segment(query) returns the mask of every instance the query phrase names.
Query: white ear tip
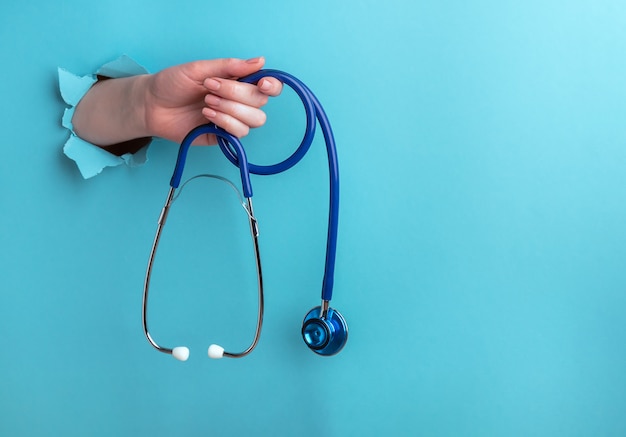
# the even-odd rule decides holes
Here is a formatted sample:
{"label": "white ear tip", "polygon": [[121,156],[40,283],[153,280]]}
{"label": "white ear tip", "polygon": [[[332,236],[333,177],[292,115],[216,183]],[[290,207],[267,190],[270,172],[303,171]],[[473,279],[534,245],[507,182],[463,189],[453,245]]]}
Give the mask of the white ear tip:
{"label": "white ear tip", "polygon": [[214,344],[213,344],[209,346],[208,351],[208,356],[213,359],[220,359],[223,357],[224,353],[224,348],[218,345]]}
{"label": "white ear tip", "polygon": [[188,359],[189,355],[189,350],[187,347],[181,346],[183,347],[175,347],[172,351],[172,356],[175,358],[180,361],[185,361]]}

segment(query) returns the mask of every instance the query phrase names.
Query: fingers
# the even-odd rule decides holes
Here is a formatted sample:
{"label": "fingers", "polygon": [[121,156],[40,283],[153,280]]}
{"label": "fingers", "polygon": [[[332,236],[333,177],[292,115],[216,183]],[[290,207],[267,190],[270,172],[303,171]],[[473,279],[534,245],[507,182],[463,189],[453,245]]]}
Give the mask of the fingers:
{"label": "fingers", "polygon": [[282,91],[282,83],[278,80],[272,77],[265,77],[259,80],[256,85],[217,77],[212,77],[204,80],[203,84],[207,90],[216,95],[246,104],[259,107],[267,103],[267,96],[278,96]]}
{"label": "fingers", "polygon": [[[198,61],[192,64],[195,66],[194,71],[195,75],[202,80],[206,78],[213,78],[236,79],[253,73],[261,69],[265,63],[264,57],[258,57],[245,60],[231,58],[203,61]],[[278,96],[282,90],[282,83],[276,79],[271,77],[262,78],[258,83],[257,87],[260,92],[269,96]]]}
{"label": "fingers", "polygon": [[268,96],[278,96],[282,90],[282,84],[279,80],[269,77],[263,78],[255,85],[217,77],[207,78],[203,83],[208,92],[205,98],[206,107],[203,111],[203,115],[209,120],[234,135],[242,137],[248,134],[250,129],[262,126],[266,120],[266,115],[260,108],[268,102]]}
{"label": "fingers", "polygon": [[210,93],[223,98],[249,106],[260,107],[266,104],[268,99],[268,95],[262,92],[259,87],[254,85],[227,79],[216,77],[205,79],[203,83],[205,87]]}
{"label": "fingers", "polygon": [[269,77],[262,78],[256,85],[237,81],[237,78],[251,74],[261,69],[265,62],[264,57],[252,58],[254,59],[244,60],[231,58],[193,62],[185,65],[185,74],[195,82],[202,85],[207,93],[204,99],[206,106],[202,111],[204,117],[234,135],[240,137],[248,135],[250,128],[261,127],[266,122],[266,115],[260,108],[266,104],[270,96],[278,96],[282,90],[282,84],[279,80]]}
{"label": "fingers", "polygon": [[207,107],[203,109],[203,115],[209,120],[234,135],[242,137],[249,133],[250,128],[260,127],[266,122],[266,114],[261,110],[253,106],[246,105],[230,100],[222,98],[212,94],[208,94],[205,98],[205,103]]}

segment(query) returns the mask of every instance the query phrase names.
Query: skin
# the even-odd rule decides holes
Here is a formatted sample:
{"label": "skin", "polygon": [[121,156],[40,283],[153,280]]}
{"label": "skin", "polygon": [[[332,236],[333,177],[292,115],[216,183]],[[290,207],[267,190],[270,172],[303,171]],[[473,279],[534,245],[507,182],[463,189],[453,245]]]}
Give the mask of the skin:
{"label": "skin", "polygon": [[[142,137],[160,137],[179,143],[190,130],[201,124],[212,122],[239,138],[247,135],[251,128],[261,127],[266,122],[266,115],[260,108],[267,103],[269,97],[280,95],[283,85],[274,78],[263,78],[256,85],[237,82],[237,78],[256,72],[263,67],[265,60],[260,57],[246,60],[232,58],[196,61],[168,68],[156,73],[97,82],[80,101],[76,108],[72,121],[76,134],[85,140],[104,148],[107,146]],[[209,145],[217,143],[213,134],[197,138],[193,145]]]}

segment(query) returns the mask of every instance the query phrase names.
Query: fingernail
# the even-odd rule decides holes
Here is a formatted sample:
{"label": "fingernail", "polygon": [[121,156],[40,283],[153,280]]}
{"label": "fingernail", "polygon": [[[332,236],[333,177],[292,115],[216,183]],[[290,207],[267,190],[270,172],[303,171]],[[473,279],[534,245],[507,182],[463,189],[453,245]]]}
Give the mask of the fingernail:
{"label": "fingernail", "polygon": [[245,61],[246,63],[251,64],[255,64],[259,62],[264,58],[262,57],[254,57],[256,58],[251,58]]}
{"label": "fingernail", "polygon": [[205,96],[205,103],[210,106],[219,106],[220,102],[221,99],[215,95],[209,94]]}
{"label": "fingernail", "polygon": [[213,118],[217,115],[216,111],[213,110],[209,108],[204,108],[203,110],[203,114],[208,118]]}
{"label": "fingernail", "polygon": [[210,78],[209,78],[204,81],[204,86],[208,89],[214,91],[220,90],[219,89],[221,85],[220,82],[214,79]]}
{"label": "fingernail", "polygon": [[272,87],[272,85],[270,81],[268,80],[263,80],[260,85],[260,89],[264,91],[269,91]]}

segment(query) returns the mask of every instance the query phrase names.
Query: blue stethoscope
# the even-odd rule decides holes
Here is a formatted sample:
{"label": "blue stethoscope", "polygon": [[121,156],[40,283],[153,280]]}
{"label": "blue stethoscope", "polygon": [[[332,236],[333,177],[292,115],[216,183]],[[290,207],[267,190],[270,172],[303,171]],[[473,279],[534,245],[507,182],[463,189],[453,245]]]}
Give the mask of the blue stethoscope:
{"label": "blue stethoscope", "polygon": [[[330,198],[326,258],[321,297],[322,303],[308,312],[304,318],[301,332],[304,341],[309,348],[319,355],[327,356],[336,354],[345,346],[348,335],[348,328],[345,320],[341,314],[330,306],[333,288],[338,222],[339,188],[338,163],[334,138],[329,121],[319,101],[309,89],[299,80],[290,74],[276,70],[262,70],[239,80],[248,83],[255,83],[263,77],[274,77],[293,89],[301,99],[306,113],[306,127],[304,136],[299,146],[291,156],[278,164],[262,166],[249,163],[244,149],[239,139],[213,124],[201,125],[189,132],[181,144],[166,201],[159,217],[157,230],[150,254],[144,283],[142,316],[144,333],[150,344],[158,351],[169,354],[182,361],[188,360],[189,350],[185,345],[171,348],[162,347],[154,341],[148,330],[147,315],[149,286],[153,263],[163,227],[172,203],[177,197],[176,190],[184,188],[180,184],[189,147],[198,136],[205,134],[213,134],[217,137],[219,147],[228,160],[239,168],[245,202],[242,203],[248,217],[256,262],[258,290],[258,314],[254,339],[247,349],[238,353],[226,352],[222,346],[214,344],[208,348],[208,357],[216,359],[224,357],[239,358],[248,355],[256,346],[259,340],[263,322],[264,304],[263,280],[258,241],[259,231],[252,204],[252,188],[250,180],[250,173],[261,175],[273,175],[286,171],[298,163],[308,151],[314,137],[317,120],[322,130],[327,148],[330,182]],[[203,175],[210,177],[223,178],[211,175]]]}

